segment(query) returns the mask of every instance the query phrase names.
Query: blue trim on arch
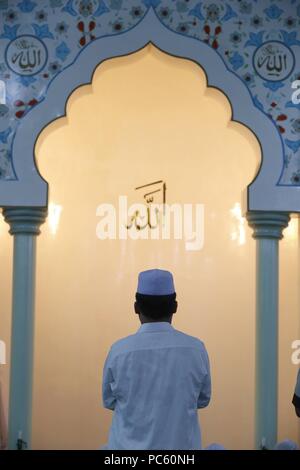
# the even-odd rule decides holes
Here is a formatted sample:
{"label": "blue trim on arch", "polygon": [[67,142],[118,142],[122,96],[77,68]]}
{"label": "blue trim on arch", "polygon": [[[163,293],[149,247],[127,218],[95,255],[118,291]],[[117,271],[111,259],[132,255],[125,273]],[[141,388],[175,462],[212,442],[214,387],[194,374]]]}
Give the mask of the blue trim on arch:
{"label": "blue trim on arch", "polygon": [[[105,60],[115,57],[131,54],[144,47],[147,43],[151,42],[160,49],[168,54],[195,62],[204,69],[208,78],[208,83],[225,93],[232,105],[233,113],[233,119],[249,127],[257,136],[262,148],[263,160],[258,175],[248,188],[248,209],[254,210],[264,210],[262,202],[267,203],[268,210],[276,210],[276,203],[279,199],[273,194],[279,181],[278,176],[282,168],[283,141],[275,124],[263,110],[258,107],[248,88],[240,77],[229,68],[221,55],[208,45],[201,41],[170,29],[160,20],[155,10],[151,8],[140,21],[129,30],[116,34],[107,35],[94,40],[81,50],[72,63],[54,77],[48,86],[46,96],[31,110],[18,128],[13,144],[15,155],[15,170],[20,178],[19,186],[14,185],[14,197],[8,189],[10,181],[0,185],[0,205],[19,205],[22,199],[23,205],[42,206],[47,205],[47,184],[39,174],[34,161],[34,148],[37,137],[44,127],[54,120],[65,114],[65,106],[69,96],[79,86],[90,83],[94,72],[98,65]],[[278,210],[283,210],[282,203],[278,205]],[[271,142],[274,147],[271,160]],[[263,133],[257,122],[264,126]],[[74,73],[69,73],[74,67]],[[126,35],[126,42],[122,39]],[[266,179],[266,165],[268,175]],[[48,101],[52,106],[47,106]],[[263,187],[263,192],[260,196]]]}
{"label": "blue trim on arch", "polygon": [[[46,100],[49,87],[52,85],[53,81],[57,79],[59,75],[63,73],[68,69],[73,66],[76,61],[77,61],[79,57],[84,51],[84,50],[90,46],[90,44],[88,44],[82,48],[72,62],[62,70],[52,77],[47,86],[43,97],[39,102],[37,105],[38,106],[44,102]],[[12,181],[19,180],[19,179],[15,170],[14,164],[14,160],[12,157],[11,160],[12,167],[15,177],[14,179],[8,179],[5,181]],[[142,21],[143,21],[144,17],[147,13],[147,11],[145,14],[138,23],[131,28],[122,32],[118,34],[118,36],[122,35],[126,35],[127,32],[133,29]],[[117,34],[113,34],[109,35],[105,35],[100,37],[95,40],[95,42],[100,40],[104,38],[117,36],[115,35]],[[12,141],[12,150],[14,147],[14,143],[16,136],[18,130],[17,130],[14,135]],[[31,108],[33,109],[29,109],[26,113],[26,120],[27,116],[36,108]],[[35,38],[35,36],[29,35],[25,35],[27,36],[31,36]],[[7,49],[10,43],[9,43],[6,48]],[[0,184],[2,183],[0,180]]]}
{"label": "blue trim on arch", "polygon": [[[267,113],[260,108],[257,104],[249,89],[245,83],[239,75],[229,68],[221,54],[216,50],[213,51],[219,56],[227,70],[234,75],[243,85],[246,89],[250,97],[254,107],[255,107],[266,116],[266,117],[273,125],[276,130],[281,141],[282,153],[282,167],[280,175],[277,180],[276,185],[281,186],[291,186],[289,185],[279,184],[281,178],[284,171],[284,152],[285,154],[284,142],[278,128],[273,120],[269,117]],[[167,27],[160,19],[155,10],[154,11],[157,18],[161,23],[161,24],[172,32],[174,32],[172,29]],[[175,33],[184,37],[188,37],[186,35],[179,32]],[[189,37],[193,40],[198,41],[196,38]],[[233,121],[234,119],[234,108],[233,110]],[[208,44],[207,47],[211,47]],[[294,56],[293,52],[291,51],[293,55]],[[299,185],[300,187],[300,182]]]}

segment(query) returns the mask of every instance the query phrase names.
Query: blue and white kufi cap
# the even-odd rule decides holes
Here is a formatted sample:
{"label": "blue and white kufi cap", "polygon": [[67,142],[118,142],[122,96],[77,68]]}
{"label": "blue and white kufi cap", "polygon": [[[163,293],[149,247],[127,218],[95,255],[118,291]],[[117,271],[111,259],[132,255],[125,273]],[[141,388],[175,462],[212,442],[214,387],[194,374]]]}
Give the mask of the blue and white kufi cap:
{"label": "blue and white kufi cap", "polygon": [[169,271],[157,269],[153,269],[144,271],[139,274],[138,281],[137,293],[145,295],[170,295],[175,293],[174,283],[172,274]]}

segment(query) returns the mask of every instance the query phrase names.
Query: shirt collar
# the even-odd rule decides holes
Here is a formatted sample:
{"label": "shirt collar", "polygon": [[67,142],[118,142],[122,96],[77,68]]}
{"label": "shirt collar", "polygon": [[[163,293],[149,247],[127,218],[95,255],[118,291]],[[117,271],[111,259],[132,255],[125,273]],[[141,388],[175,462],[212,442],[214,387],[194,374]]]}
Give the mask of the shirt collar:
{"label": "shirt collar", "polygon": [[150,323],[145,323],[141,325],[137,332],[137,333],[154,332],[170,331],[174,330],[173,326],[168,322],[148,322]]}

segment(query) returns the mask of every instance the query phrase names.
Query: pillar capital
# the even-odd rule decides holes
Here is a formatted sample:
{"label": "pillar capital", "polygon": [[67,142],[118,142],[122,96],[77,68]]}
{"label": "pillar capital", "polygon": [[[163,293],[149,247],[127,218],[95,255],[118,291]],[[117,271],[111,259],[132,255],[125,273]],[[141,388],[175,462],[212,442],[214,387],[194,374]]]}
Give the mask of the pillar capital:
{"label": "pillar capital", "polygon": [[279,240],[283,238],[283,231],[288,225],[290,218],[289,213],[285,212],[261,211],[249,211],[246,215],[249,225],[253,230],[253,238],[256,239],[264,238],[271,239],[275,239]]}
{"label": "pillar capital", "polygon": [[5,220],[10,226],[9,234],[13,235],[20,234],[36,235],[40,235],[40,226],[45,222],[47,215],[47,208],[35,207],[17,207],[11,208],[3,208],[3,215]]}

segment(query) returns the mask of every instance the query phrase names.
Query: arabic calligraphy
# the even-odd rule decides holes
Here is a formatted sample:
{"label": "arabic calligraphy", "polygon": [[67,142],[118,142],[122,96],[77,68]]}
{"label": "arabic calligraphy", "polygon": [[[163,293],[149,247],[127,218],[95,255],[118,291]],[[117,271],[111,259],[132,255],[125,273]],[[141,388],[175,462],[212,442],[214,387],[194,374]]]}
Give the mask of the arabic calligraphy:
{"label": "arabic calligraphy", "polygon": [[[142,214],[139,210],[136,210],[130,218],[130,222],[125,226],[128,230],[134,227],[139,231],[147,228],[154,229],[158,227],[160,222],[160,209],[157,207],[158,203],[156,202],[155,206],[151,207],[151,204],[155,203],[155,199],[158,194],[162,195],[160,203],[163,209],[162,211],[164,216],[165,211],[166,197],[166,191],[167,189],[166,184],[162,179],[157,181],[140,186],[136,187],[135,190],[139,190],[147,188],[146,193],[142,196],[147,205],[146,210],[146,214]],[[155,188],[150,191],[148,190],[151,186]],[[142,222],[146,219],[145,223]]]}
{"label": "arabic calligraphy", "polygon": [[37,74],[43,69],[47,62],[47,57],[48,55],[46,46],[41,40],[36,37],[29,35],[22,35],[10,42],[6,50],[5,56],[8,67],[14,72],[20,75],[27,76],[31,76]]}
{"label": "arabic calligraphy", "polygon": [[284,44],[278,41],[268,41],[261,45],[255,52],[253,58],[253,66],[259,76],[265,80],[274,81],[281,81],[287,78],[293,71],[295,64],[295,58],[291,49]]}

